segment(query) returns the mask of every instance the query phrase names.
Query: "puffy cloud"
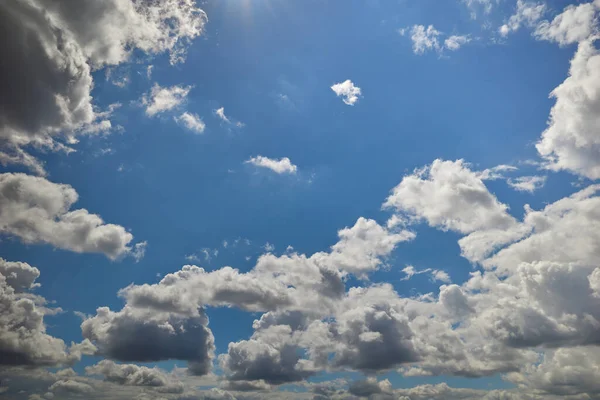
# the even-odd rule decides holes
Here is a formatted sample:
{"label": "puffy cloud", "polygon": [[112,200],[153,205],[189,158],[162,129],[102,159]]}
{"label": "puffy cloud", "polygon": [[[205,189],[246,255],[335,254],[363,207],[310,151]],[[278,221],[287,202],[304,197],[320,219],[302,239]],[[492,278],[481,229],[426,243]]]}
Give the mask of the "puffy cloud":
{"label": "puffy cloud", "polygon": [[210,371],[214,350],[214,339],[212,333],[208,327],[208,319],[202,309],[197,309],[193,315],[182,315],[175,312],[168,312],[144,308],[138,308],[127,305],[121,311],[115,312],[106,307],[98,308],[96,315],[82,322],[81,326],[83,336],[93,342],[98,348],[98,353],[110,359],[127,362],[147,362],[169,360],[183,360],[188,361],[188,369],[192,374],[203,375]]}
{"label": "puffy cloud", "polygon": [[93,388],[89,385],[85,383],[73,380],[60,380],[51,385],[49,389],[51,391],[60,394],[84,394],[92,392]]}
{"label": "puffy cloud", "polygon": [[26,243],[34,243],[39,242],[48,243],[56,247],[80,253],[84,252],[101,253],[114,260],[130,251],[128,245],[134,237],[121,226],[106,223],[97,215],[91,214],[85,209],[69,210],[78,199],[78,194],[70,185],[57,184],[40,177],[36,177],[20,173],[0,173],[0,233],[16,236]]}
{"label": "puffy cloud", "polygon": [[40,274],[40,270],[23,262],[11,262],[0,258],[0,274],[4,277],[6,284],[17,292],[22,292],[33,288],[40,285],[34,283]]}
{"label": "puffy cloud", "polygon": [[228,353],[221,357],[221,365],[225,370],[227,378],[232,381],[242,380],[247,381],[263,380],[268,383],[277,384],[303,380],[317,372],[311,363],[303,359],[299,353],[291,327],[287,325],[274,325],[256,331],[250,339],[228,344]]}
{"label": "puffy cloud", "polygon": [[411,30],[411,39],[413,43],[413,50],[415,54],[422,54],[426,51],[431,50],[440,51],[440,45],[438,39],[441,33],[433,27],[433,24],[426,27],[423,25],[414,25]]}
{"label": "puffy cloud", "polygon": [[508,207],[498,201],[494,195],[489,192],[478,174],[470,170],[468,165],[463,160],[451,161],[445,161],[437,159],[431,164],[402,179],[401,183],[392,190],[392,194],[385,200],[384,207],[391,208],[415,220],[424,219],[431,226],[463,233],[469,233],[487,228],[505,229],[513,226],[516,221],[507,212]]}
{"label": "puffy cloud", "polygon": [[562,13],[555,17],[551,22],[547,21],[540,22],[536,28],[534,35],[537,39],[557,42],[560,45],[566,45],[583,41],[597,33],[598,28],[596,14],[600,6],[600,2],[596,0],[591,2],[578,5],[570,5],[565,8]]}
{"label": "puffy cloud", "polygon": [[577,51],[571,62],[569,77],[551,92],[551,96],[557,100],[551,110],[548,128],[544,131],[536,147],[541,156],[547,161],[548,167],[557,170],[567,170],[594,180],[600,178],[600,137],[597,133],[600,128],[600,69],[600,55],[594,44],[595,37],[580,42]]}
{"label": "puffy cloud", "polygon": [[379,267],[383,259],[393,251],[398,243],[412,239],[414,234],[407,231],[392,233],[371,220],[359,218],[353,227],[348,227],[339,231],[339,241],[331,247],[331,252],[318,252],[309,257],[295,253],[287,254],[278,257],[268,253],[261,256],[252,270],[246,273],[227,267],[209,272],[195,266],[184,266],[180,271],[165,276],[157,285],[132,285],[119,292],[133,307],[150,307],[157,310],[193,315],[199,306],[234,306],[250,311],[300,310],[307,311],[330,308],[343,293],[345,288],[342,278],[349,273],[360,276]]}
{"label": "puffy cloud", "polygon": [[206,125],[198,115],[193,113],[185,112],[179,116],[174,118],[176,122],[182,125],[192,132],[199,134],[204,132]]}
{"label": "puffy cloud", "polygon": [[537,190],[544,186],[547,178],[546,176],[524,176],[513,179],[508,179],[507,181],[508,185],[515,189],[515,190],[520,191],[532,193]]}
{"label": "puffy cloud", "polygon": [[381,381],[377,381],[377,379],[372,377],[364,380],[355,381],[350,384],[349,388],[349,392],[355,396],[364,397],[369,397],[376,394],[387,393],[391,394],[392,388],[391,383],[386,379]]}
{"label": "puffy cloud", "polygon": [[362,95],[361,88],[355,86],[353,82],[348,79],[343,82],[337,83],[331,86],[331,88],[338,97],[341,97],[344,103],[351,106],[357,103],[359,99]]}
{"label": "puffy cloud", "polygon": [[561,396],[586,395],[596,398],[600,393],[600,366],[598,362],[600,354],[600,349],[595,346],[586,347],[564,348],[548,351],[543,356],[542,361],[538,364],[530,367],[523,373],[516,373],[508,375],[508,379],[521,386],[540,392],[552,395]]}
{"label": "puffy cloud", "polygon": [[102,375],[106,381],[124,385],[136,386],[153,387],[159,388],[159,392],[180,393],[184,390],[182,383],[173,379],[158,368],[150,368],[133,364],[117,364],[109,360],[101,360],[98,364],[86,367],[85,372],[89,375]]}
{"label": "puffy cloud", "polygon": [[142,96],[141,103],[145,107],[145,111],[148,116],[152,117],[156,115],[173,109],[185,102],[189,93],[192,88],[191,86],[182,86],[162,87],[155,83],[150,92]]}
{"label": "puffy cloud", "polygon": [[543,16],[546,11],[546,5],[542,3],[537,3],[521,0],[517,0],[517,7],[515,13],[509,19],[506,24],[502,25],[499,30],[501,35],[506,36],[510,33],[518,30],[523,25],[530,27],[534,27]]}
{"label": "puffy cloud", "polygon": [[470,37],[466,35],[453,35],[444,40],[444,47],[452,51],[455,51],[459,49],[463,46],[471,41]]}
{"label": "puffy cloud", "polygon": [[138,0],[110,0],[101,2],[68,0],[23,0],[4,3],[0,6],[0,24],[3,36],[11,39],[3,41],[0,52],[5,61],[0,68],[0,85],[3,89],[0,99],[0,144],[3,148],[0,157],[4,163],[22,163],[41,173],[41,164],[23,150],[23,146],[32,145],[53,150],[65,149],[53,138],[96,132],[99,127],[110,128],[110,123],[103,114],[94,110],[91,92],[93,85],[92,70],[125,62],[136,48],[150,54],[170,52],[172,63],[183,60],[187,43],[201,34],[206,20],[204,12],[197,8],[193,0],[159,0],[150,2]]}
{"label": "puffy cloud", "polygon": [[278,174],[295,174],[297,170],[297,166],[291,163],[291,161],[288,157],[284,157],[280,159],[272,159],[264,156],[260,156],[253,157],[244,162],[258,167],[270,169]]}
{"label": "puffy cloud", "polygon": [[11,262],[0,259],[0,322],[0,365],[19,366],[54,366],[70,363],[79,360],[82,354],[90,354],[90,348],[87,342],[80,344],[73,344],[69,352],[63,340],[47,335],[44,320],[44,315],[58,313],[61,309],[50,309],[45,307],[46,302],[44,298],[25,292],[30,288],[36,287],[35,281],[39,275],[39,270],[25,263]]}

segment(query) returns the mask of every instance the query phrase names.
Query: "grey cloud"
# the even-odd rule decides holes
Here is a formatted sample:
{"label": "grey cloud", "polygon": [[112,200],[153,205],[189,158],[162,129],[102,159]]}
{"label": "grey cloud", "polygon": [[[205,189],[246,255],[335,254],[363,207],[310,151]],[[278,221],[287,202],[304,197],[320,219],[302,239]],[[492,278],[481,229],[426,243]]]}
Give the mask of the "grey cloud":
{"label": "grey cloud", "polygon": [[189,316],[165,312],[158,312],[148,309],[125,306],[121,311],[115,312],[106,307],[98,308],[96,315],[84,321],[81,325],[83,336],[93,342],[99,349],[99,353],[110,359],[127,362],[144,362],[170,360],[181,360],[188,361],[188,368],[191,373],[198,375],[204,375],[210,371],[214,350],[214,339],[212,333],[208,327],[208,319],[202,310],[198,310],[195,316]]}
{"label": "grey cloud", "polygon": [[184,389],[182,383],[174,379],[158,368],[150,368],[133,364],[118,364],[108,360],[102,360],[97,364],[84,368],[87,375],[102,375],[106,381],[124,385],[150,387],[158,388],[159,392],[178,393],[182,393]]}
{"label": "grey cloud", "polygon": [[[0,365],[17,366],[55,366],[63,364],[69,364],[80,359],[82,354],[87,354],[89,347],[86,343],[72,345],[70,352],[62,339],[47,335],[44,317],[47,313],[59,311],[45,308],[46,299],[23,291],[28,288],[35,287],[35,280],[40,273],[37,269],[24,263],[13,263],[2,260],[0,268],[0,320]],[[8,273],[9,279],[3,274]]]}
{"label": "grey cloud", "polygon": [[97,215],[91,214],[85,209],[69,210],[78,199],[78,194],[70,185],[57,184],[40,177],[36,177],[20,173],[0,173],[0,233],[16,236],[26,243],[48,243],[56,247],[77,252],[103,253],[109,258],[114,259],[130,251],[128,245],[134,237],[121,226],[106,223]]}
{"label": "grey cloud", "polygon": [[206,17],[193,0],[122,1],[110,0],[101,2],[86,0],[16,0],[0,4],[0,32],[7,39],[0,46],[3,62],[0,66],[0,85],[3,89],[0,98],[0,162],[23,164],[44,175],[42,164],[23,150],[23,146],[32,145],[52,150],[66,147],[56,140],[81,134],[110,130],[111,123],[94,109],[91,93],[93,86],[92,70],[108,65],[116,65],[127,61],[134,48],[149,54],[170,52],[172,63],[183,61],[187,44],[202,33]]}

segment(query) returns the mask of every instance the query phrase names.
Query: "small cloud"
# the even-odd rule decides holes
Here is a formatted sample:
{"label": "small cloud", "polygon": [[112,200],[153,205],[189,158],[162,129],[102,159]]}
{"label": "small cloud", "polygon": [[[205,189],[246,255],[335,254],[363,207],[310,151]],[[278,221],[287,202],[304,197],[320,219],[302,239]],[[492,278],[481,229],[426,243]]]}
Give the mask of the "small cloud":
{"label": "small cloud", "polygon": [[148,65],[146,69],[146,75],[148,79],[151,79],[153,70],[153,65]]}
{"label": "small cloud", "polygon": [[435,270],[431,271],[431,279],[434,283],[439,281],[445,283],[451,283],[451,279],[448,273],[442,270]]}
{"label": "small cloud", "polygon": [[275,246],[272,244],[268,242],[263,246],[263,248],[265,251],[270,253],[274,251],[275,250]]}
{"label": "small cloud", "polygon": [[146,114],[151,117],[156,115],[173,109],[185,102],[189,93],[193,86],[180,86],[162,87],[155,83],[150,92],[142,96],[141,100],[141,104],[146,107]]}
{"label": "small cloud", "polygon": [[424,54],[425,51],[432,50],[440,51],[441,48],[439,43],[438,38],[442,33],[435,29],[433,25],[426,27],[423,25],[414,25],[411,30],[411,39],[413,43],[413,50],[415,54]]}
{"label": "small cloud", "polygon": [[515,14],[510,17],[506,24],[502,25],[499,29],[500,36],[506,37],[509,33],[517,31],[523,24],[529,27],[535,27],[546,11],[546,5],[542,3],[537,3],[521,0],[517,0],[517,8]]}
{"label": "small cloud", "polygon": [[451,283],[451,279],[448,273],[442,270],[433,269],[429,268],[421,270],[417,270],[413,265],[407,265],[402,271],[406,276],[400,279],[402,281],[406,281],[410,279],[415,275],[426,274],[430,275],[430,280],[433,282],[438,282]]}
{"label": "small cloud", "polygon": [[205,128],[205,124],[200,117],[196,114],[185,112],[178,117],[174,117],[174,120],[179,124],[185,126],[189,130],[199,134],[204,132]]}
{"label": "small cloud", "polygon": [[73,311],[73,314],[78,317],[83,321],[87,320],[88,319],[92,316],[79,311]]}
{"label": "small cloud", "polygon": [[547,178],[546,176],[524,176],[513,179],[508,179],[507,182],[509,186],[518,191],[532,193],[537,190],[544,186]]}
{"label": "small cloud", "polygon": [[145,254],[147,247],[147,241],[145,241],[135,244],[132,253],[132,255],[137,263],[138,262],[145,256]]}
{"label": "small cloud", "polygon": [[502,164],[494,167],[489,168],[477,173],[478,178],[482,180],[491,180],[506,179],[505,175],[504,173],[518,170],[518,168],[511,165],[506,165]]}
{"label": "small cloud", "polygon": [[339,83],[334,84],[331,88],[337,96],[342,98],[343,102],[348,105],[354,105],[359,99],[362,95],[361,88],[355,86],[351,80],[346,80],[346,81]]}
{"label": "small cloud", "polygon": [[233,120],[225,114],[224,107],[220,107],[220,108],[214,110],[215,115],[224,122],[228,124],[233,125],[239,128],[243,127],[244,125],[242,122]]}
{"label": "small cloud", "polygon": [[291,174],[295,174],[297,171],[297,166],[291,163],[291,161],[288,157],[284,157],[280,159],[272,159],[259,155],[259,156],[250,158],[250,159],[244,162],[247,164],[251,164],[258,167],[270,169],[278,174],[282,174],[286,173]]}
{"label": "small cloud", "polygon": [[453,35],[449,37],[444,41],[444,45],[448,50],[455,51],[459,49],[464,45],[470,42],[471,40],[469,36],[465,35]]}
{"label": "small cloud", "polygon": [[222,244],[223,248],[227,248],[229,244],[227,240],[223,240]]}

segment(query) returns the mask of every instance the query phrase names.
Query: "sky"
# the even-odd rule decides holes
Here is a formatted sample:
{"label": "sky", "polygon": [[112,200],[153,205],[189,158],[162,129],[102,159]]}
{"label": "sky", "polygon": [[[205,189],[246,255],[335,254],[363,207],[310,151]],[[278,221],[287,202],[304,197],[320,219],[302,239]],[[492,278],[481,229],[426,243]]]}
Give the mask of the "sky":
{"label": "sky", "polygon": [[472,0],[18,0],[0,3],[0,198],[0,395],[7,399],[251,400],[256,399],[325,400],[473,400],[600,399],[600,80],[600,1]]}

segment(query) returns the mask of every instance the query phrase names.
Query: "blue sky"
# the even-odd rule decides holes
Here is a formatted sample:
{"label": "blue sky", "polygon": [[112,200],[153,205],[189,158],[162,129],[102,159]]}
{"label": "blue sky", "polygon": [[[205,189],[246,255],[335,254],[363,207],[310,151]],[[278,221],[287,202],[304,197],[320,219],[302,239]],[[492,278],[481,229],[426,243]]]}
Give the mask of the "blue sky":
{"label": "blue sky", "polygon": [[[597,35],[598,3],[559,1],[332,1],[228,0],[199,2],[160,0],[157,7],[164,15],[177,9],[180,26],[144,13],[144,2],[132,2],[149,26],[163,32],[158,37],[117,18],[139,18],[107,2],[89,22],[89,28],[73,25],[67,10],[36,0],[25,6],[0,6],[3,16],[16,15],[17,36],[28,29],[44,39],[44,24],[25,28],[26,10],[47,10],[50,22],[70,40],[85,60],[79,74],[70,77],[70,85],[84,87],[84,97],[69,100],[89,108],[85,118],[72,109],[47,123],[43,107],[27,107],[28,98],[5,96],[8,111],[0,119],[0,169],[6,186],[0,200],[1,257],[5,263],[21,262],[38,269],[37,286],[29,289],[49,304],[35,303],[45,318],[36,334],[64,341],[67,347],[51,361],[0,362],[0,375],[18,384],[4,389],[11,399],[110,394],[160,396],[155,387],[178,387],[167,398],[270,398],[276,396],[307,398],[423,398],[418,389],[432,384],[431,398],[482,398],[496,388],[512,399],[596,395],[600,389],[581,374],[565,390],[539,377],[552,368],[567,368],[558,361],[599,350],[589,340],[589,326],[561,319],[568,313],[581,317],[598,303],[594,295],[600,237],[586,237],[600,222],[593,210],[595,180],[600,178],[598,141],[597,60],[583,50]],[[99,306],[140,322],[130,348],[154,321],[190,323],[214,337],[214,350],[203,373],[180,372],[196,359],[172,355],[169,340],[162,355],[125,356],[115,349],[121,327],[101,321]],[[300,300],[269,306],[245,298],[256,286],[260,297],[279,284],[306,300],[326,294],[305,290],[301,278],[290,283],[257,274],[262,262],[282,263],[281,275],[301,266],[303,254],[319,270],[335,274],[346,288],[337,300],[309,307]],[[323,322],[335,337],[352,309],[384,310],[396,324],[392,331],[363,328],[384,342],[382,356],[394,353],[386,334],[401,338],[406,354],[388,362],[366,361],[351,339],[318,336],[311,330]],[[584,272],[590,295],[575,308],[556,306],[540,293],[553,291],[558,265],[571,271],[560,290],[576,289]],[[463,350],[469,367],[452,365],[457,353],[429,354],[431,348],[443,347],[441,327],[463,338],[467,349],[492,348],[510,361]],[[102,362],[146,366],[165,379],[157,386],[97,372]],[[47,226],[76,208],[100,216],[104,223],[71,235]],[[281,339],[300,357],[296,366],[260,367],[250,345],[267,346],[283,360],[284,349],[273,343]],[[48,91],[62,92],[44,81],[44,56],[25,50],[6,65],[16,71],[20,61],[41,71],[29,78]],[[69,185],[79,196],[47,219],[34,213],[66,194],[56,184]],[[204,268],[207,276],[178,281],[172,294],[163,279],[189,264]],[[304,318],[300,328],[284,321],[267,328],[253,328],[253,322],[267,315],[277,319],[296,312]],[[351,287],[370,293],[385,287],[389,304],[352,299]],[[239,270],[241,286],[216,293],[227,265]],[[567,78],[576,52],[589,62],[587,72]],[[457,291],[472,314],[468,318],[444,301]],[[0,332],[0,354],[19,354],[26,348],[9,349],[9,329]],[[546,318],[540,325],[557,331],[531,333],[526,321],[534,315]],[[344,81],[360,91],[354,102],[333,88]],[[38,370],[25,394],[17,390],[25,381],[21,366]],[[511,291],[501,285],[505,278],[526,303],[510,305]],[[496,284],[482,289],[475,282],[477,270]],[[441,325],[420,331],[419,313]],[[275,327],[285,327],[293,332],[261,339]],[[97,51],[96,43],[127,55],[118,57]],[[492,244],[464,245],[481,233]],[[329,395],[319,394],[317,382],[332,382]],[[185,352],[212,351],[200,340]],[[76,353],[70,342],[94,348],[63,361]],[[172,64],[173,54],[184,47],[186,60]],[[548,96],[560,85],[574,85],[572,90]],[[12,299],[28,297],[9,283]],[[330,360],[320,365],[315,354],[325,350]],[[15,201],[9,191],[9,181],[21,189]],[[592,193],[569,200],[569,196],[587,187]],[[538,290],[525,278],[540,274]],[[194,132],[183,120],[185,114],[197,124]],[[115,20],[114,37],[102,30]],[[574,251],[549,251],[567,243]],[[481,260],[467,254],[469,250],[485,253]],[[239,381],[254,388],[250,391],[237,390]],[[101,121],[110,121],[110,128],[93,128]],[[459,40],[458,48],[450,48],[449,37]],[[99,231],[115,234],[102,242]],[[352,361],[337,359],[347,350]],[[539,364],[535,354],[546,357],[547,364]],[[39,129],[22,127],[39,120]],[[59,144],[71,147],[71,153],[58,150]],[[311,347],[320,341],[327,342],[325,349]],[[174,89],[186,92],[173,101]],[[568,200],[568,210],[554,213]],[[348,228],[348,243],[339,231]],[[324,251],[323,261],[310,256]],[[18,79],[7,73],[2,82]],[[170,99],[161,103],[158,90]],[[519,178],[533,186],[518,186]]]}

